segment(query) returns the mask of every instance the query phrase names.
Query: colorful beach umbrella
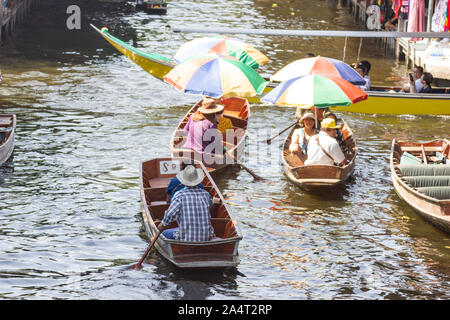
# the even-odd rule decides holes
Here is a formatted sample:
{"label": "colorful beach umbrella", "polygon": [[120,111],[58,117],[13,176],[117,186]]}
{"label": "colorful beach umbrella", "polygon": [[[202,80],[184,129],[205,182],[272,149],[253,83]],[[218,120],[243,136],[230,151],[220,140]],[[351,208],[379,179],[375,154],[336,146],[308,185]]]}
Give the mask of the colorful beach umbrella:
{"label": "colorful beach umbrella", "polygon": [[250,97],[261,94],[267,83],[255,70],[233,57],[225,56],[209,55],[203,56],[193,57],[179,64],[170,71],[163,79],[178,90],[186,93],[201,94],[205,96],[216,97],[228,97],[233,96],[246,97]]}
{"label": "colorful beach umbrella", "polygon": [[293,78],[310,74],[316,74],[326,76],[340,77],[356,85],[365,85],[365,81],[352,67],[341,61],[331,58],[322,57],[318,57],[306,58],[297,60],[285,66],[273,75],[270,80],[273,81],[285,81]]}
{"label": "colorful beach umbrella", "polygon": [[293,107],[304,106],[314,106],[318,108],[323,108],[335,106],[346,106],[367,99],[368,95],[360,89],[342,78],[322,76],[315,74],[298,77],[282,82],[260,100],[280,106],[289,106]]}
{"label": "colorful beach umbrella", "polygon": [[235,57],[240,61],[255,69],[261,65],[268,62],[270,59],[257,49],[241,40],[235,38],[216,36],[218,37],[204,37],[192,40],[181,45],[179,49],[174,56],[174,60],[179,63],[193,56],[200,55],[216,54]]}

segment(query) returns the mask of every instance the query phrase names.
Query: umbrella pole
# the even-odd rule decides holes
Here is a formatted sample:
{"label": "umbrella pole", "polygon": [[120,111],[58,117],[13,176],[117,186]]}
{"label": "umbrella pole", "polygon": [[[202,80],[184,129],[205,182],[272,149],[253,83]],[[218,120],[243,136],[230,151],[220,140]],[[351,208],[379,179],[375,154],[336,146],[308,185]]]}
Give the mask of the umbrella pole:
{"label": "umbrella pole", "polygon": [[314,106],[315,110],[315,127],[316,131],[320,131],[318,129],[318,124],[317,111],[317,107]]}

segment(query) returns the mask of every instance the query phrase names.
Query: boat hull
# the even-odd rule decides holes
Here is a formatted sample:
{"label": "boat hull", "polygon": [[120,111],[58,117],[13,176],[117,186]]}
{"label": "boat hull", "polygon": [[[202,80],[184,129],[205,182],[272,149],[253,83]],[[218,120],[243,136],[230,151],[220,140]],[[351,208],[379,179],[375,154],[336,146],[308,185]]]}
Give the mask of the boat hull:
{"label": "boat hull", "polygon": [[[402,174],[398,167],[399,161],[399,157],[394,152],[400,152],[402,145],[410,147],[424,145],[424,151],[428,148],[436,148],[436,141],[421,144],[417,143],[399,142],[395,139],[393,139],[390,160],[390,168],[394,189],[398,196],[404,201],[426,221],[443,231],[450,234],[450,199],[446,200],[440,200],[426,195],[418,191],[405,181],[402,178]],[[447,141],[447,146],[450,144],[446,139],[441,141]],[[447,147],[447,153],[449,148]]]}
{"label": "boat hull", "polygon": [[[218,238],[209,241],[191,242],[167,239],[162,235],[156,240],[155,247],[164,258],[179,268],[215,268],[229,268],[236,267],[239,263],[238,248],[242,235],[237,225],[232,219],[229,209],[223,197],[206,169],[201,163],[197,163],[197,167],[202,169],[205,173],[205,179],[201,182],[213,199],[213,205],[211,209],[211,223]],[[153,239],[158,233],[157,226],[164,216],[164,212],[169,206],[166,201],[161,201],[165,196],[165,189],[170,179],[174,177],[175,173],[162,173],[164,163],[181,163],[181,159],[167,158],[159,158],[142,162],[140,170],[140,186],[142,215],[146,233],[149,239]],[[169,227],[176,227],[175,222]]]}
{"label": "boat hull", "polygon": [[[446,93],[420,94],[404,93],[399,92],[391,93],[387,87],[385,91],[368,91],[368,99],[345,107],[333,107],[334,110],[346,112],[351,112],[367,114],[380,114],[399,115],[403,114],[420,115],[450,115],[450,94]],[[156,55],[156,58],[127,44],[112,36],[105,30],[102,31],[93,26],[92,27],[96,30],[110,43],[118,50],[154,77],[162,81],[164,76],[174,68],[175,64],[171,63],[169,59]],[[260,98],[272,90],[278,83],[269,83],[264,90],[262,95],[248,98],[249,103],[261,103]],[[444,89],[438,91],[447,91]]]}
{"label": "boat hull", "polygon": [[305,166],[302,160],[296,156],[291,156],[289,153],[289,147],[291,140],[291,136],[296,128],[294,127],[286,139],[283,148],[283,167],[286,177],[292,182],[306,191],[316,191],[333,189],[342,185],[350,178],[354,170],[357,151],[351,130],[345,122],[343,131],[345,140],[350,150],[354,151],[348,156],[349,161],[346,165],[341,167],[330,165],[311,165]]}
{"label": "boat hull", "polygon": [[[14,149],[15,139],[16,120],[16,116],[14,115],[0,114],[0,119],[5,119],[4,124],[0,121],[0,130],[5,130],[4,134],[6,134],[6,139],[0,145],[0,165],[4,164],[8,160],[12,154]],[[9,122],[9,124],[5,123]]]}
{"label": "boat hull", "polygon": [[368,99],[345,107],[333,107],[334,110],[346,112],[351,112],[369,114],[382,114],[399,115],[403,114],[420,115],[450,115],[450,94],[423,94],[401,93],[394,93],[370,91],[366,93],[369,95]]}

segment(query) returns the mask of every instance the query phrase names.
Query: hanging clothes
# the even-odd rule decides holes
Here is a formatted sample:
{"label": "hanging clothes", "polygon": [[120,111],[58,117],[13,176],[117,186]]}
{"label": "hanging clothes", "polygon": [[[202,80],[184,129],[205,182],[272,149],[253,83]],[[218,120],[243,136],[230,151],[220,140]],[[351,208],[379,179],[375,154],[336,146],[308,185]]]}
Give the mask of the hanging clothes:
{"label": "hanging clothes", "polygon": [[402,4],[403,0],[394,0],[392,5],[392,9],[395,13],[395,18],[399,18],[398,17]]}
{"label": "hanging clothes", "polygon": [[449,1],[447,0],[438,0],[435,5],[434,12],[432,19],[431,31],[436,32],[444,32],[449,30],[445,30],[446,24],[448,21],[447,17]]}
{"label": "hanging clothes", "polygon": [[445,23],[444,32],[450,32],[450,1],[448,1],[447,4],[447,14],[445,16]]}
{"label": "hanging clothes", "polygon": [[[410,0],[409,19],[408,18],[407,32],[424,32],[425,28],[425,0]],[[411,38],[411,41],[418,41],[423,40],[423,38]]]}

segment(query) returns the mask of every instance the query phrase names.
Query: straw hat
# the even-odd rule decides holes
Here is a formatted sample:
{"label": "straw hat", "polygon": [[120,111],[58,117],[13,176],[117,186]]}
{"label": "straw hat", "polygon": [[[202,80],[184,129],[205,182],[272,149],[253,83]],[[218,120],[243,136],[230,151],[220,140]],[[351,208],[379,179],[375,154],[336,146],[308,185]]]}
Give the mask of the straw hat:
{"label": "straw hat", "polygon": [[315,120],[315,117],[313,113],[311,112],[307,112],[304,114],[303,115],[300,120],[302,122],[307,118],[312,118],[310,119]]}
{"label": "straw hat", "polygon": [[198,168],[197,169],[192,165],[188,165],[185,169],[179,172],[176,176],[181,183],[187,186],[195,186],[202,182],[205,176],[202,170]]}
{"label": "straw hat", "polygon": [[204,114],[212,114],[217,113],[223,110],[225,106],[221,105],[216,105],[214,99],[206,98],[205,97],[202,101],[202,104],[200,108],[197,110]]}
{"label": "straw hat", "polygon": [[340,127],[341,126],[337,126],[334,119],[329,118],[325,118],[321,123],[321,128],[326,129],[339,129]]}

